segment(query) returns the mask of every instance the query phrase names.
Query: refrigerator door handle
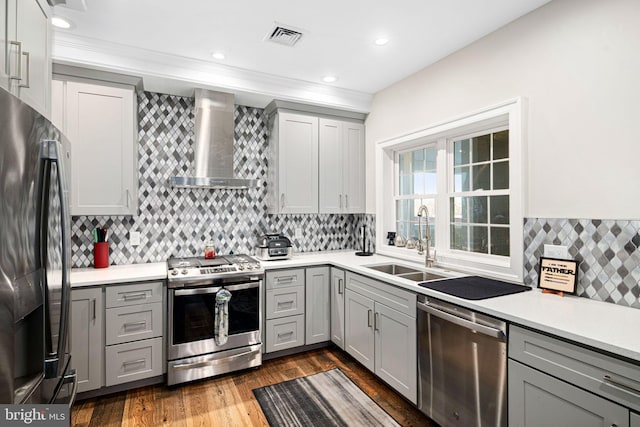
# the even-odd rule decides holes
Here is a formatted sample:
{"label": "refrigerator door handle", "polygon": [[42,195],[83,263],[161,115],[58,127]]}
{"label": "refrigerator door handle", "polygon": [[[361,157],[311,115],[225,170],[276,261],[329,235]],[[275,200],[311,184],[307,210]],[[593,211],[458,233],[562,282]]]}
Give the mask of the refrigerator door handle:
{"label": "refrigerator door handle", "polygon": [[[65,166],[63,160],[63,155],[60,142],[53,140],[42,140],[40,148],[40,158],[45,163],[56,164],[57,170],[57,182],[60,201],[61,226],[62,242],[62,252],[61,256],[62,266],[62,278],[59,331],[58,332],[58,344],[56,353],[51,355],[45,362],[45,374],[48,378],[50,375],[57,376],[62,374],[58,372],[61,368],[60,363],[66,352],[66,347],[69,311],[70,295],[70,215],[69,208]],[[50,167],[45,167],[44,171],[50,171]],[[51,181],[47,179],[46,180],[51,186]],[[46,260],[43,260],[43,265],[46,265]],[[50,191],[47,187],[44,191]],[[41,226],[46,227],[45,223]]]}
{"label": "refrigerator door handle", "polygon": [[76,369],[70,369],[67,374],[63,377],[62,384],[67,384],[71,383],[73,384],[71,393],[69,397],[68,405],[70,409],[73,405],[76,399],[78,384],[78,378],[77,374]]}

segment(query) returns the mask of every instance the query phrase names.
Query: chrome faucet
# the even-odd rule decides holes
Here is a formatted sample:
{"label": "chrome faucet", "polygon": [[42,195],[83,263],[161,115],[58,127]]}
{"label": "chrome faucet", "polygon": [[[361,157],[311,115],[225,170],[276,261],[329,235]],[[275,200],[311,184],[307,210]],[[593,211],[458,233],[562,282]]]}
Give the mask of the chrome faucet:
{"label": "chrome faucet", "polygon": [[[425,205],[421,205],[418,209],[417,215],[419,219],[418,228],[419,233],[419,237],[417,246],[418,254],[421,255],[425,253],[425,247],[426,245],[425,267],[432,267],[435,259],[430,256],[430,250],[429,243],[431,239],[430,235],[429,222],[429,214],[428,209]],[[421,222],[423,214],[425,215],[425,225],[426,223],[425,240],[426,244],[423,245],[422,231]]]}

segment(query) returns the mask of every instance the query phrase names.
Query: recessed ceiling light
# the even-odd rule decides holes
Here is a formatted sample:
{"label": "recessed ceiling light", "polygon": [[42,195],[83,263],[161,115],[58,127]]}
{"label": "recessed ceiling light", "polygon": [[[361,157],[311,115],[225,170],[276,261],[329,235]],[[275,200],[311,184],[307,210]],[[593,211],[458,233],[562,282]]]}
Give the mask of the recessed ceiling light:
{"label": "recessed ceiling light", "polygon": [[337,81],[338,79],[336,76],[328,75],[324,77],[323,78],[322,80],[326,83],[332,83]]}
{"label": "recessed ceiling light", "polygon": [[219,60],[225,59],[225,55],[223,53],[219,52],[216,52],[212,54],[212,56],[213,58]]}
{"label": "recessed ceiling light", "polygon": [[72,25],[70,21],[64,18],[56,16],[55,16],[51,18],[51,21],[52,25],[58,28],[64,29],[68,29],[72,27]]}
{"label": "recessed ceiling light", "polygon": [[381,46],[386,45],[389,41],[389,39],[384,37],[381,37],[377,39],[376,38],[375,43],[376,45]]}

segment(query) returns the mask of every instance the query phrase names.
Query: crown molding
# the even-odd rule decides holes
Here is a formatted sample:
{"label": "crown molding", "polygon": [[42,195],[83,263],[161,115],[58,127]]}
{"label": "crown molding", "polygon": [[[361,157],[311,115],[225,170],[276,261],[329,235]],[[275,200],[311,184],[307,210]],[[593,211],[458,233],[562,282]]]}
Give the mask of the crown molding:
{"label": "crown molding", "polygon": [[142,77],[144,90],[188,96],[193,96],[194,87],[199,87],[235,93],[237,103],[263,108],[274,99],[284,100],[366,113],[369,111],[373,95],[366,93],[227,66],[192,58],[183,57],[75,35],[59,31],[54,31],[52,58],[55,63]]}

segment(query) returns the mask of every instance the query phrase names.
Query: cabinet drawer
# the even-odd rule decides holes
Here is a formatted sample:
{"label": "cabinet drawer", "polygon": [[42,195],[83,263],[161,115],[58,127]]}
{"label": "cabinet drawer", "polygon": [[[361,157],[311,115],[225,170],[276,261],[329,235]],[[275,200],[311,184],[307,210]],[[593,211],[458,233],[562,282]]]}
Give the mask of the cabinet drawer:
{"label": "cabinet drawer", "polygon": [[416,306],[417,298],[416,294],[373,279],[355,274],[350,272],[346,272],[346,288],[354,291],[362,295],[377,301],[400,312],[416,318]]}
{"label": "cabinet drawer", "polygon": [[279,289],[266,290],[266,319],[273,319],[288,316],[304,314],[305,303],[304,286],[298,286]]}
{"label": "cabinet drawer", "polygon": [[287,269],[289,270],[267,271],[266,274],[266,288],[271,289],[294,286],[304,286],[304,280],[305,276],[304,269]]}
{"label": "cabinet drawer", "polygon": [[551,375],[562,379],[579,387],[638,411],[640,407],[640,366],[629,363],[568,342],[516,326],[511,325],[509,332],[509,357]]}
{"label": "cabinet drawer", "polygon": [[110,308],[106,310],[106,345],[110,345],[162,336],[162,319],[163,307],[162,303],[145,304]]}
{"label": "cabinet drawer", "polygon": [[106,308],[123,306],[136,305],[146,303],[162,302],[163,286],[163,282],[146,282],[127,285],[118,285],[106,286],[105,290],[106,300]]}
{"label": "cabinet drawer", "polygon": [[106,359],[105,374],[106,386],[110,386],[151,377],[162,375],[163,371],[162,356],[162,337],[116,345],[106,347],[105,352]]}
{"label": "cabinet drawer", "polygon": [[303,345],[305,341],[304,336],[304,315],[300,315],[266,321],[266,353],[292,348]]}

